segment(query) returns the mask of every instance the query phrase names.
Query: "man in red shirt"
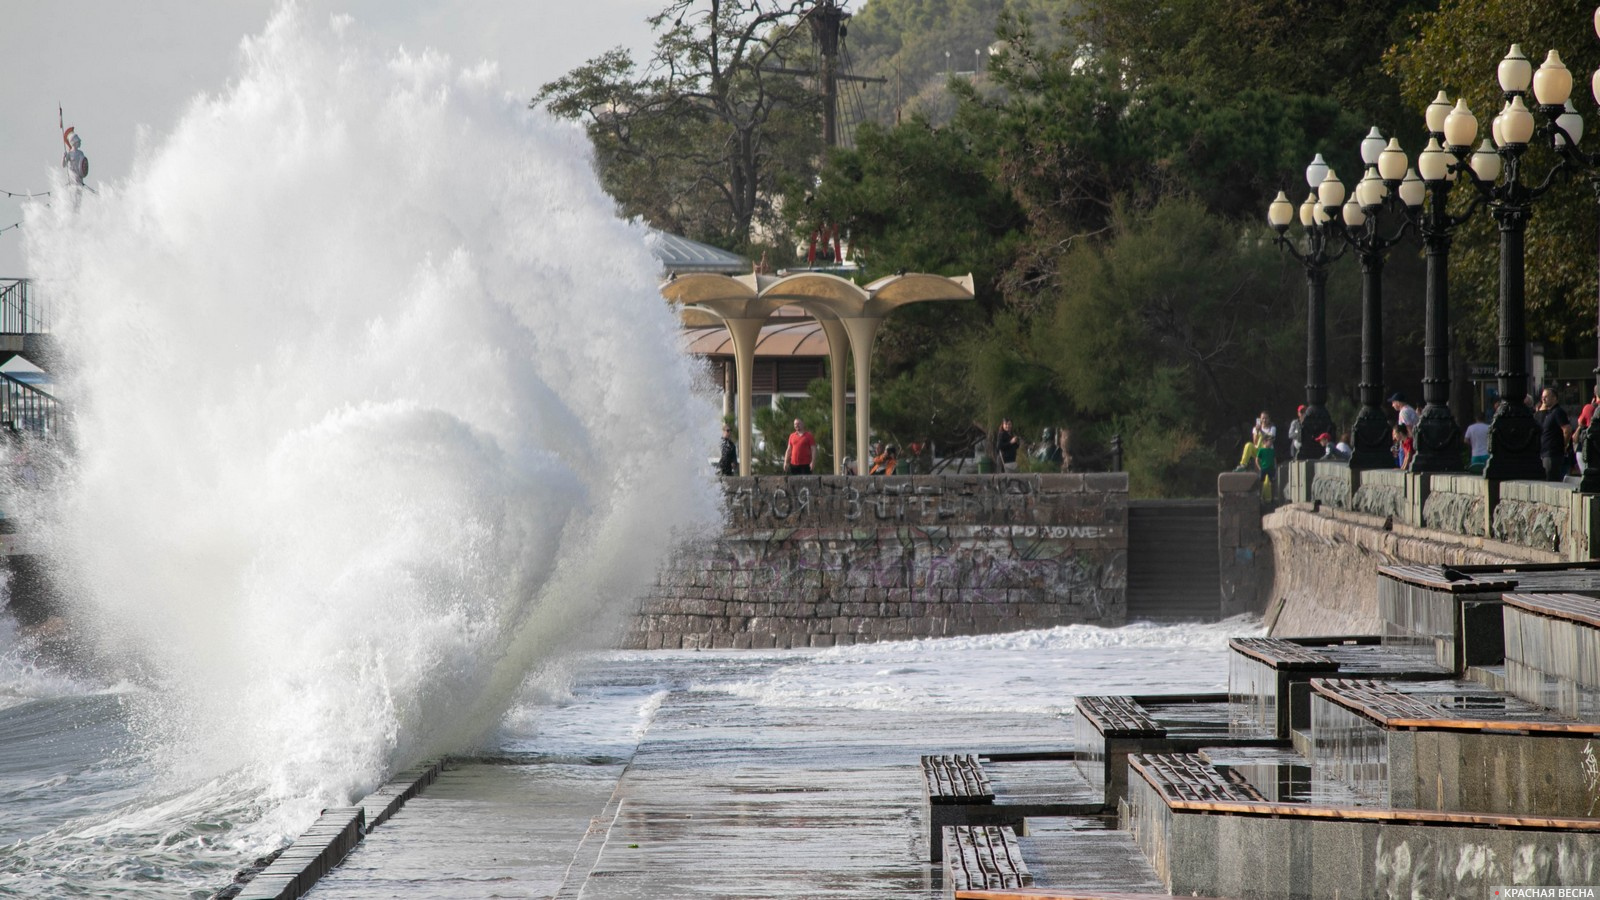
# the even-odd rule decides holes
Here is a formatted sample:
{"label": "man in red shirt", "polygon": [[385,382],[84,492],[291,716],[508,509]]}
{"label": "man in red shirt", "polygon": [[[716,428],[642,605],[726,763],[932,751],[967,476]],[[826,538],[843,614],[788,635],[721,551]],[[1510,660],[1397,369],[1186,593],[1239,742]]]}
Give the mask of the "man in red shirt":
{"label": "man in red shirt", "polygon": [[785,458],[787,473],[791,475],[810,475],[815,445],[815,436],[806,429],[802,420],[797,418],[793,423],[793,431],[789,437]]}

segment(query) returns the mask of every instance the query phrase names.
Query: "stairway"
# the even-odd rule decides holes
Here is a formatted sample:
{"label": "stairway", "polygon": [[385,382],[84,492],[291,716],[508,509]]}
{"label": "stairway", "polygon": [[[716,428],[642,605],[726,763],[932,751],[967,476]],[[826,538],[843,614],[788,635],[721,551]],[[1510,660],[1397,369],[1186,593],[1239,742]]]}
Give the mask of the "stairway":
{"label": "stairway", "polygon": [[1218,618],[1221,599],[1217,502],[1213,500],[1164,500],[1160,501],[1130,501],[1128,513],[1129,533],[1127,603],[1129,621],[1210,621]]}

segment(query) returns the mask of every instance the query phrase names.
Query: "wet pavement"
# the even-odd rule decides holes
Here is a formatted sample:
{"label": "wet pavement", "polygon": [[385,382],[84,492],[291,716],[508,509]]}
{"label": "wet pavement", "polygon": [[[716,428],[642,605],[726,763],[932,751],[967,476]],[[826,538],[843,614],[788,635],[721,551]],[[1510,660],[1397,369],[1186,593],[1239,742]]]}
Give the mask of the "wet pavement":
{"label": "wet pavement", "polygon": [[936,867],[928,863],[919,758],[924,753],[1071,749],[1069,721],[1039,713],[870,709],[771,704],[725,692],[678,685],[668,691],[628,762],[607,759],[453,764],[439,780],[376,831],[309,895],[315,900],[367,900],[371,898],[661,898],[935,898],[942,896]]}

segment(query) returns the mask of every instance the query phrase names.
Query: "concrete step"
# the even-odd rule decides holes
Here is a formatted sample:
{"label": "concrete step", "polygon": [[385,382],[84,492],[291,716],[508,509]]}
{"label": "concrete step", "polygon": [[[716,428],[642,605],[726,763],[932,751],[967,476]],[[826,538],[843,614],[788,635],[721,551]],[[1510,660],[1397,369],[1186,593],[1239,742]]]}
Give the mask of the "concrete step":
{"label": "concrete step", "polygon": [[1027,835],[1018,839],[1023,858],[1034,877],[1034,887],[1053,891],[1066,890],[1079,892],[1114,891],[1165,895],[1165,887],[1129,832],[1104,828],[1101,820],[1091,817],[1040,817],[1028,819]]}

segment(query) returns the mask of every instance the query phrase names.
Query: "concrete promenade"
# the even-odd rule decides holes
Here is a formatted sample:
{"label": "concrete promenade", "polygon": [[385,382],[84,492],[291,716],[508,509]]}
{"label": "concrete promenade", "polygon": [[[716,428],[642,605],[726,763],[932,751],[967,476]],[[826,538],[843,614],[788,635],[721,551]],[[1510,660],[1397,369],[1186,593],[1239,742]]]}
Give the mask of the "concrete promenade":
{"label": "concrete promenade", "polygon": [[899,898],[931,900],[941,895],[927,853],[918,755],[934,750],[1070,749],[1071,735],[1064,718],[1036,714],[919,712],[774,706],[728,693],[677,688],[667,695],[631,757],[586,761],[531,758],[452,763],[441,778],[375,832],[308,895],[319,900],[390,897],[425,898],[653,898],[682,896],[740,898]]}

